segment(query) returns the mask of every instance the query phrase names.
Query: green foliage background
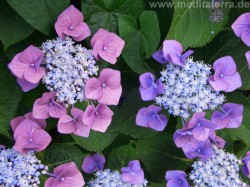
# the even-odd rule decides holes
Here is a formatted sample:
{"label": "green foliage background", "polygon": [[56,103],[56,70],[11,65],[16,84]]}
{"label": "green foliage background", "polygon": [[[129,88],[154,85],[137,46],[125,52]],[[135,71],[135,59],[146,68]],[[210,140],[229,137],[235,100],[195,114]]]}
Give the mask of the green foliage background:
{"label": "green foliage background", "polygon": [[[93,35],[100,27],[116,33],[127,42],[118,63],[111,68],[118,69],[122,72],[123,95],[118,108],[112,108],[116,115],[106,134],[91,132],[89,139],[59,134],[56,129],[57,120],[49,119],[47,129],[53,139],[53,143],[43,152],[38,154],[39,158],[52,169],[56,166],[71,160],[75,161],[80,170],[84,157],[95,152],[103,153],[107,159],[106,167],[118,170],[132,159],[140,159],[151,187],[158,187],[165,186],[164,176],[166,171],[172,169],[188,170],[191,163],[174,144],[172,139],[173,133],[178,125],[178,119],[170,116],[168,125],[164,132],[157,132],[134,125],[137,111],[142,107],[151,103],[141,101],[138,90],[139,83],[138,78],[140,73],[150,71],[157,76],[162,68],[160,64],[153,60],[151,56],[161,45],[165,38],[178,40],[186,48],[191,48],[195,51],[194,60],[202,60],[208,64],[212,64],[217,58],[228,55],[232,55],[236,62],[243,81],[242,89],[227,95],[228,101],[243,104],[245,108],[243,126],[236,130],[224,130],[219,134],[227,140],[226,149],[242,158],[250,148],[250,96],[250,74],[245,57],[245,52],[249,50],[240,39],[235,36],[231,29],[231,25],[239,15],[250,10],[245,8],[224,8],[224,22],[212,24],[209,19],[209,8],[151,8],[149,2],[171,2],[171,0],[80,0],[75,3],[81,6],[85,20],[90,27]],[[23,93],[6,66],[15,54],[25,49],[29,44],[40,46],[43,41],[57,37],[53,27],[57,16],[70,4],[70,0],[0,0],[0,38],[1,42],[0,55],[0,143],[9,146],[13,146],[12,134],[9,123],[12,118],[26,113],[32,110],[32,106],[35,100],[40,97],[45,90],[43,85],[27,93]],[[181,2],[195,3],[199,0],[173,0],[174,4]],[[85,109],[87,103],[78,103],[78,107]],[[93,176],[84,174],[85,181]],[[89,41],[82,43],[90,48]],[[208,3],[212,0],[204,0]]]}

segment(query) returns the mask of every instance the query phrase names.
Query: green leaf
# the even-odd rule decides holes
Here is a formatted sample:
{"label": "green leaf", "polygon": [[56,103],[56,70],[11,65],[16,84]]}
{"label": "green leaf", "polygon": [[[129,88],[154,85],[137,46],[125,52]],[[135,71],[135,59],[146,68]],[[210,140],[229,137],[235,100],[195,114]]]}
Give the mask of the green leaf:
{"label": "green leaf", "polygon": [[[197,4],[201,4],[201,0],[173,0],[175,7],[175,11],[172,23],[168,34],[166,39],[173,39],[179,41],[182,45],[185,50],[188,47],[200,47],[211,41],[223,28],[226,23],[227,23],[230,9],[224,6],[223,14],[223,18],[224,18],[223,22],[219,23],[212,23],[210,20],[210,9],[205,7],[201,7],[197,8]],[[211,0],[204,0],[204,4],[211,3]],[[190,6],[179,6],[183,3]],[[225,2],[229,2],[231,0],[225,0]]]}
{"label": "green leaf", "polygon": [[123,103],[120,109],[119,115],[118,115],[115,127],[116,129],[117,130],[127,135],[138,138],[146,136],[149,136],[157,133],[157,132],[148,128],[137,126],[135,122],[136,122],[136,117],[137,113],[141,108],[149,106],[149,105],[153,103],[142,101],[140,95],[138,87],[137,89],[132,90],[131,92]]}
{"label": "green leaf", "polygon": [[114,114],[111,125],[109,127],[105,133],[103,133],[91,130],[90,134],[88,138],[80,137],[81,136],[72,135],[73,138],[77,144],[86,149],[94,152],[98,152],[100,153],[114,141],[118,133],[114,128],[117,112],[118,114],[118,109],[116,108],[112,108]]}
{"label": "green leaf", "polygon": [[0,39],[3,42],[5,50],[13,44],[14,44],[24,39],[30,35],[34,30],[31,26],[22,19],[6,2],[7,1],[0,1]]}
{"label": "green leaf", "polygon": [[122,55],[123,58],[130,68],[135,72],[139,74],[143,73],[147,71],[150,71],[150,67],[146,64],[145,59],[150,58],[157,48],[159,44],[160,38],[160,31],[158,18],[156,13],[152,11],[145,11],[141,14],[139,22],[139,26],[138,27],[136,19],[131,16],[120,16],[118,19],[119,31],[120,35],[126,42]]}
{"label": "green leaf", "polygon": [[7,0],[7,1],[12,8],[28,23],[35,28],[41,32],[47,35],[52,31],[57,17],[61,12],[69,6],[70,1],[68,0],[24,0],[20,1],[14,0]]}
{"label": "green leaf", "polygon": [[152,183],[147,187],[166,187],[166,182],[164,183]]}
{"label": "green leaf", "polygon": [[245,52],[249,50],[249,46],[248,48],[242,41],[239,37],[238,39],[232,31],[225,31],[221,33],[215,38],[215,40],[205,47],[195,50],[195,51],[194,55],[196,59],[205,61],[205,63],[211,64],[217,59],[224,56],[232,56],[235,61],[237,65],[237,71],[240,73],[243,85],[240,89],[245,90],[249,90],[250,88],[250,75],[247,60],[246,62]]}
{"label": "green leaf", "polygon": [[118,0],[120,1],[114,0],[85,0],[87,1],[82,1],[83,13],[85,17],[86,21],[90,27],[93,35],[99,28],[103,28],[113,32],[118,32],[118,25],[117,20],[120,15],[126,15],[139,16],[140,14],[144,9],[144,4],[143,0]]}
{"label": "green leaf", "polygon": [[178,149],[175,145],[173,141],[173,135],[166,133],[159,133],[159,134],[139,140],[134,142],[136,146],[137,151],[139,152],[139,156],[141,160],[142,160],[146,167],[146,171],[147,169],[151,175],[152,178],[158,182],[165,182],[165,174],[167,170],[181,170],[185,171],[188,165],[192,163],[192,161],[185,158],[181,149]]}
{"label": "green leaf", "polygon": [[125,145],[117,148],[112,151],[109,155],[108,160],[108,168],[110,168],[112,170],[120,170],[122,167],[127,165],[129,161],[134,160],[138,160],[138,156],[136,151],[132,144],[128,144],[130,145]]}
{"label": "green leaf", "polygon": [[0,50],[0,81],[0,130],[0,134],[2,134],[9,138],[11,138],[11,136],[9,132],[10,130],[10,120],[14,118],[19,103],[21,99],[22,93],[20,89],[18,88],[17,83],[14,77],[9,71],[6,66],[6,62],[7,60],[4,56]]}
{"label": "green leaf", "polygon": [[60,143],[56,143],[48,147],[44,152],[40,153],[39,153],[38,157],[41,159],[42,163],[50,168],[50,170],[52,170],[59,165],[73,161],[77,165],[80,170],[83,160],[86,155],[84,154],[79,150],[73,146],[65,144]]}

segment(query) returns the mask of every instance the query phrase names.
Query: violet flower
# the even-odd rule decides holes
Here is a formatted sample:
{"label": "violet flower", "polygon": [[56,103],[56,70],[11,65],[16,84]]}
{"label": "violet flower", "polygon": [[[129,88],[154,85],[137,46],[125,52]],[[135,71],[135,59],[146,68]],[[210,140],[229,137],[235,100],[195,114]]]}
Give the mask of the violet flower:
{"label": "violet flower", "polygon": [[108,105],[117,105],[119,102],[122,92],[121,79],[121,75],[120,71],[114,70],[107,68],[106,68],[101,71],[100,76],[97,80],[97,78],[91,78],[87,81],[85,89],[85,95],[87,99],[96,100],[101,103]]}
{"label": "violet flower", "polygon": [[73,117],[66,115],[61,116],[58,122],[58,132],[62,133],[63,134],[70,134],[72,133],[79,136],[84,137],[88,137],[90,132],[90,126],[87,125],[83,123],[84,112],[81,110],[76,108],[72,108],[71,111],[71,113]]}
{"label": "violet flower", "polygon": [[101,132],[105,132],[111,123],[112,119],[112,117],[114,114],[110,108],[109,110],[109,107],[101,103],[96,107],[89,105],[85,111],[83,119],[83,123],[91,127],[93,130]]}
{"label": "violet flower", "polygon": [[114,64],[117,62],[117,58],[120,56],[124,46],[126,42],[117,35],[116,34],[103,29],[99,29],[96,34],[95,34],[91,40],[91,45],[93,49],[92,54],[93,52],[94,57],[98,60],[101,58],[108,62],[112,64]]}
{"label": "violet flower", "polygon": [[217,110],[214,112],[213,113],[211,117],[211,121],[215,123],[217,125],[216,130],[227,128],[239,128],[241,125],[243,118],[243,116],[244,106],[240,104],[228,103],[226,103],[221,107],[222,111]]}
{"label": "violet flower", "polygon": [[133,160],[128,163],[128,167],[123,167],[121,170],[122,174],[122,178],[123,182],[129,183],[134,185],[137,184],[143,184],[144,182],[144,172],[141,168],[140,163],[138,160]]}
{"label": "violet flower", "polygon": [[216,136],[216,132],[211,130],[209,134],[209,138],[210,142],[216,145],[217,147],[222,148],[224,147],[226,142],[225,141],[224,139],[218,136]]}
{"label": "violet flower", "polygon": [[242,160],[243,164],[242,169],[243,174],[247,177],[250,178],[250,150],[248,153],[247,151],[246,158],[245,156]]}
{"label": "violet flower", "polygon": [[162,111],[162,108],[157,106],[151,105],[146,108],[143,108],[138,111],[136,118],[136,123],[138,126],[147,127],[157,131],[163,131],[167,124],[168,120],[166,116],[162,114],[157,114]]}
{"label": "violet flower", "polygon": [[85,156],[82,166],[82,168],[85,173],[92,173],[98,171],[103,170],[105,162],[106,162],[104,155],[101,155],[97,153],[95,153],[95,154],[87,156],[86,158]]}
{"label": "violet flower", "polygon": [[167,183],[166,187],[190,187],[190,186],[187,180],[187,176],[185,172],[178,170],[173,170],[171,171],[167,171],[165,177],[166,181],[167,179]]}
{"label": "violet flower", "polygon": [[245,13],[243,14],[237,18],[237,20],[233,23],[231,27],[232,27],[233,30],[237,37],[240,37],[244,43],[248,46],[250,46],[250,13]]}
{"label": "violet flower", "polygon": [[225,56],[227,57],[223,57],[216,60],[213,65],[213,69],[215,70],[215,74],[210,76],[208,82],[209,80],[210,85],[214,88],[215,91],[220,91],[231,92],[241,87],[242,85],[240,74],[237,72],[236,65],[232,57],[230,56]]}
{"label": "violet flower", "polygon": [[21,122],[15,130],[14,134],[15,144],[13,148],[19,152],[23,154],[27,153],[28,151],[32,151],[39,152],[44,150],[50,144],[51,140],[51,138],[49,134],[45,131],[36,123],[35,122],[28,119],[26,119],[22,122]]}
{"label": "violet flower", "polygon": [[45,183],[45,187],[83,187],[85,183],[84,179],[81,173],[74,162],[71,162],[60,165],[53,170],[53,174],[51,174],[51,177],[47,179]]}
{"label": "violet flower", "polygon": [[246,52],[245,55],[247,60],[248,66],[249,71],[250,70],[250,51]]}
{"label": "violet flower", "polygon": [[76,41],[81,41],[90,36],[91,32],[87,24],[84,22],[83,15],[79,10],[72,5],[71,5],[59,15],[55,24],[55,29],[57,33],[60,38],[64,39],[68,36],[70,36]]}
{"label": "violet flower", "polygon": [[51,117],[54,118],[59,118],[62,116],[67,114],[67,110],[65,106],[64,107],[62,103],[57,103],[55,100],[55,92],[47,92],[42,95],[42,98],[37,99],[34,104],[33,107],[33,116],[38,119],[46,119]]}
{"label": "violet flower", "polygon": [[159,79],[155,81],[155,77],[152,73],[148,72],[143,74],[139,76],[140,82],[140,92],[142,100],[146,101],[153,100],[157,97],[158,94],[163,94],[164,92],[164,86],[162,82]]}
{"label": "violet flower", "polygon": [[40,67],[40,65],[42,61],[44,55],[42,51],[35,47],[31,45],[22,52],[17,54],[13,59],[8,65],[8,67],[13,75],[15,75],[19,84],[22,88],[24,92],[26,92],[36,87],[39,83],[45,73],[45,72],[44,68]]}

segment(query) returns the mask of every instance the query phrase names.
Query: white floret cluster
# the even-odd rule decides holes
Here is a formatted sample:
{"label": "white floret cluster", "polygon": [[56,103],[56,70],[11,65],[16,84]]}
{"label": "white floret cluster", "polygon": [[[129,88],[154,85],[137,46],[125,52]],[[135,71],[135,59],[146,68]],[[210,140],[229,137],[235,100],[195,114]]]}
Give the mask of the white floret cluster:
{"label": "white floret cluster", "polygon": [[3,187],[35,187],[39,186],[40,182],[39,177],[42,174],[46,174],[48,167],[43,165],[40,160],[37,159],[33,152],[29,152],[27,155],[23,155],[19,153],[13,149],[8,149],[4,150],[0,150],[0,186]]}
{"label": "white floret cluster", "polygon": [[96,172],[95,175],[96,178],[88,183],[87,187],[146,187],[148,182],[147,181],[145,178],[144,184],[136,185],[137,184],[131,185],[133,184],[123,182],[122,177],[122,175],[117,171],[111,171],[110,169],[106,169],[106,170]]}
{"label": "white floret cluster", "polygon": [[194,184],[194,187],[230,187],[247,187],[248,185],[242,181],[239,175],[239,166],[241,163],[241,161],[237,159],[235,155],[228,153],[227,153],[222,149],[220,149],[214,145],[213,146],[214,152],[215,152],[213,156],[208,160],[203,162],[199,161],[194,162],[192,166],[193,169],[190,174],[190,180],[192,180]]}
{"label": "white floret cluster", "polygon": [[56,93],[57,101],[65,104],[65,106],[74,105],[77,101],[81,101],[85,100],[85,85],[87,81],[93,76],[97,75],[99,69],[93,56],[92,51],[85,48],[80,45],[76,45],[74,41],[68,37],[64,41],[58,37],[56,40],[50,40],[42,44],[42,49],[45,54],[43,61],[46,67],[46,73],[43,79],[43,82],[46,86],[49,91],[55,91]]}
{"label": "white floret cluster", "polygon": [[160,79],[164,85],[164,94],[156,97],[156,104],[162,107],[167,110],[171,114],[175,116],[180,116],[185,119],[189,117],[191,113],[201,112],[205,110],[214,110],[215,108],[223,103],[225,99],[224,95],[214,91],[212,87],[208,83],[208,78],[210,74],[211,67],[200,62],[194,62],[192,58],[188,58],[185,63],[186,63],[185,67],[178,66],[171,63],[167,64],[165,69],[161,72],[161,77]]}

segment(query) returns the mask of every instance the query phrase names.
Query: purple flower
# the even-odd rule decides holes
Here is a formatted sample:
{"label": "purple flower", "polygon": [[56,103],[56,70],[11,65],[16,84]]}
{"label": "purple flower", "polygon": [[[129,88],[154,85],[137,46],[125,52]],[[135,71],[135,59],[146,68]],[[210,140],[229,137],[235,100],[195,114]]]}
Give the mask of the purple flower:
{"label": "purple flower", "polygon": [[[177,41],[173,40],[165,40],[163,44],[163,49],[158,51],[157,52],[153,54],[153,58],[157,60],[159,62],[163,64],[166,64],[167,62],[171,62],[176,65],[183,66],[184,68],[186,58],[192,54],[194,52],[191,50],[189,50],[184,53],[183,54],[183,49],[181,44]],[[165,59],[165,60],[163,59],[164,57]]]}
{"label": "purple flower", "polygon": [[14,132],[17,127],[26,119],[28,119],[35,122],[43,129],[47,128],[46,127],[46,120],[42,119],[37,119],[33,117],[33,113],[31,112],[28,113],[23,116],[20,116],[15,118],[10,121],[11,127],[13,131]]}
{"label": "purple flower", "polygon": [[143,184],[144,182],[144,172],[141,168],[140,163],[138,160],[133,160],[128,163],[128,167],[122,167],[121,171],[122,173],[122,178],[123,182],[133,184]]}
{"label": "purple flower", "polygon": [[107,68],[106,68],[101,71],[100,76],[97,80],[97,78],[92,78],[87,81],[85,89],[85,95],[87,99],[96,100],[101,103],[108,105],[117,105],[119,102],[121,95],[122,91],[121,80],[121,75],[120,71],[114,70]]}
{"label": "purple flower", "polygon": [[222,138],[218,136],[216,136],[216,132],[211,130],[209,134],[209,140],[218,147],[221,148],[223,148],[225,145],[225,140]]}
{"label": "purple flower", "polygon": [[85,156],[82,166],[82,168],[85,173],[94,173],[92,172],[103,170],[105,162],[106,162],[104,155],[101,155],[97,153],[86,157]]}
{"label": "purple flower", "polygon": [[163,94],[164,92],[164,86],[162,82],[159,79],[155,81],[155,77],[152,73],[148,72],[143,74],[139,76],[140,82],[140,92],[142,100],[146,101],[153,100],[157,97],[158,94]]}
{"label": "purple flower", "polygon": [[248,46],[250,46],[250,13],[245,13],[238,17],[236,21],[231,25],[233,26],[231,26],[233,30],[237,37],[240,37],[244,43]]}
{"label": "purple flower", "polygon": [[70,134],[72,133],[79,136],[84,137],[88,137],[90,132],[90,126],[84,124],[83,122],[84,112],[81,110],[76,108],[72,108],[71,111],[72,117],[68,115],[65,115],[61,116],[58,122],[58,132],[62,133],[63,134]]}
{"label": "purple flower", "polygon": [[216,127],[216,125],[210,121],[205,118],[206,114],[205,112],[198,112],[200,113],[195,113],[192,118],[192,119],[187,122],[187,127],[191,129],[192,129],[192,133],[194,138],[200,141],[204,141],[208,139],[209,132],[210,130],[214,130]]}
{"label": "purple flower", "polygon": [[39,152],[43,151],[50,143],[51,142],[51,138],[49,134],[45,131],[36,123],[35,122],[28,119],[26,119],[22,122],[21,122],[15,130],[14,134],[15,144],[13,148],[23,154],[27,153],[27,152],[33,150],[31,151]]}
{"label": "purple flower", "polygon": [[12,74],[16,76],[19,84],[22,88],[24,92],[28,91],[36,87],[39,83],[39,82],[45,73],[45,72],[44,68],[40,67],[40,65],[42,61],[44,55],[42,51],[35,47],[31,45],[22,52],[17,54],[13,59],[8,65],[9,69],[11,70]]}
{"label": "purple flower", "polygon": [[64,39],[67,37],[65,36],[70,36],[76,41],[81,41],[90,36],[91,32],[88,26],[84,21],[83,23],[83,16],[81,12],[72,5],[65,10],[59,15],[55,24],[55,29],[57,33],[60,38]]}
{"label": "purple flower", "polygon": [[182,148],[187,158],[192,159],[196,158],[197,156],[201,161],[205,161],[211,157],[214,153],[213,148],[210,142],[208,140],[203,142],[202,141],[198,142],[192,142],[188,143]]}
{"label": "purple flower", "polygon": [[197,142],[197,140],[193,137],[192,133],[192,129],[187,128],[186,125],[181,129],[177,130],[176,131],[174,134],[173,138],[175,143],[178,148],[181,148],[187,144],[187,143],[192,142]]}
{"label": "purple flower", "polygon": [[231,92],[242,86],[241,78],[239,73],[237,72],[236,68],[237,68],[235,63],[232,57],[231,56],[227,56],[225,57],[219,58],[219,59],[215,61],[213,65],[213,69],[215,70],[215,74],[210,76],[208,82],[209,80],[210,85],[214,88],[215,91],[220,91]]}
{"label": "purple flower", "polygon": [[147,127],[153,129],[157,131],[163,131],[167,124],[168,120],[166,116],[162,114],[157,114],[162,111],[161,107],[156,106],[152,105],[151,105],[146,108],[143,108],[138,111],[136,118],[136,123],[138,126]]}
{"label": "purple flower", "polygon": [[34,104],[33,107],[33,116],[38,119],[46,119],[50,117],[55,118],[59,118],[62,116],[67,114],[67,110],[65,106],[62,105],[64,104],[58,103],[55,100],[55,92],[47,92],[42,95],[42,98],[37,99]]}
{"label": "purple flower", "polygon": [[250,178],[250,151],[249,151],[246,156],[246,158],[245,156],[242,160],[243,164],[242,169],[243,174],[249,178]]}
{"label": "purple flower", "polygon": [[105,132],[111,123],[113,114],[112,110],[111,110],[105,105],[101,103],[96,107],[92,106],[93,105],[88,106],[84,114],[83,121],[83,123],[91,127],[93,130],[101,132]]}
{"label": "purple flower", "polygon": [[243,105],[231,103],[226,103],[221,107],[222,109],[222,111],[218,111],[218,110],[213,113],[211,117],[211,121],[215,123],[217,125],[216,130],[227,128],[239,128],[242,122],[243,118],[243,113],[244,109]]}
{"label": "purple flower", "polygon": [[53,171],[54,176],[47,179],[45,183],[45,187],[82,187],[85,183],[84,179],[81,173],[74,162],[70,162],[61,165],[55,168]]}
{"label": "purple flower", "polygon": [[120,56],[122,51],[125,44],[124,40],[122,39],[114,33],[108,31],[103,29],[99,29],[96,34],[95,34],[91,40],[91,45],[93,49],[92,54],[93,52],[94,57],[98,60],[101,58],[108,62],[112,64],[114,64],[117,62],[117,58]]}
{"label": "purple flower", "polygon": [[0,149],[5,149],[5,146],[4,145],[0,145]]}
{"label": "purple flower", "polygon": [[249,51],[245,53],[246,58],[248,63],[248,67],[250,71],[250,51]]}
{"label": "purple flower", "polygon": [[165,177],[166,181],[167,179],[167,183],[166,187],[190,187],[189,182],[188,184],[186,177],[187,179],[187,176],[185,172],[178,170],[173,170],[171,171],[167,171]]}

